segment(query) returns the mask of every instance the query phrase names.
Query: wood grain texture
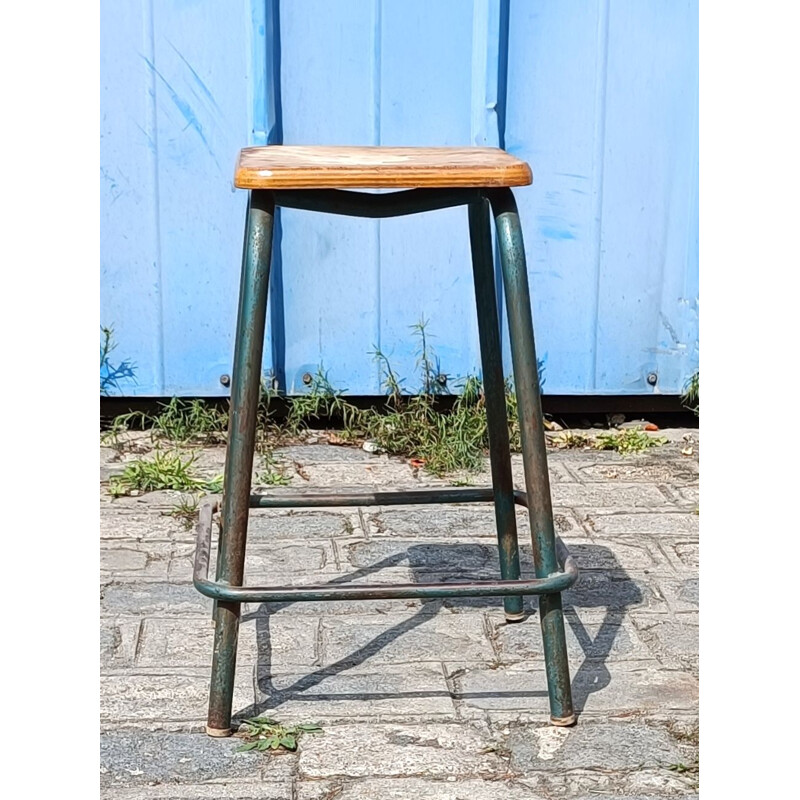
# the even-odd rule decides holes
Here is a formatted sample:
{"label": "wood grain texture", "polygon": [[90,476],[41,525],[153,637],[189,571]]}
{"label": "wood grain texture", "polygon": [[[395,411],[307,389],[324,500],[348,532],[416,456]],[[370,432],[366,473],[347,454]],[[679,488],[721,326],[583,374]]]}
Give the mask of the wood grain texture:
{"label": "wood grain texture", "polygon": [[247,147],[240,152],[234,181],[237,188],[252,189],[352,188],[403,188],[504,187],[528,185],[532,182],[532,174],[528,164],[497,148],[459,148],[315,146],[282,146]]}

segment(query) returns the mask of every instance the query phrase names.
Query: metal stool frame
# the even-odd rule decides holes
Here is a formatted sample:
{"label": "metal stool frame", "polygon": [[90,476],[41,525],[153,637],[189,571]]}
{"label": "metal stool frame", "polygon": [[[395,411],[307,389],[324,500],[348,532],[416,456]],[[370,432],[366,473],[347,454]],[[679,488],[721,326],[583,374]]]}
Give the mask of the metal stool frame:
{"label": "metal stool frame", "polygon": [[[234,680],[241,602],[498,596],[504,598],[505,617],[512,622],[523,618],[522,595],[540,594],[539,607],[552,725],[567,726],[575,723],[560,593],[576,582],[579,572],[562,541],[555,536],[527,273],[521,226],[514,197],[509,188],[475,189],[441,189],[436,188],[373,194],[342,190],[251,190],[247,214],[231,392],[230,418],[223,500],[211,498],[201,507],[193,581],[198,591],[216,601],[214,643],[207,732],[210,736],[230,736]],[[267,495],[250,495],[263,352],[275,206],[360,217],[384,218],[468,205],[470,234],[493,488],[351,493],[337,491]],[[484,502],[494,502],[502,580],[437,584],[341,584],[265,587],[243,587],[249,508],[309,507]],[[526,492],[513,489],[490,224],[490,208],[494,217],[505,291],[515,388],[519,414]],[[521,580],[514,504],[528,508],[536,579]],[[213,514],[221,507],[221,529],[215,581],[208,580]]]}

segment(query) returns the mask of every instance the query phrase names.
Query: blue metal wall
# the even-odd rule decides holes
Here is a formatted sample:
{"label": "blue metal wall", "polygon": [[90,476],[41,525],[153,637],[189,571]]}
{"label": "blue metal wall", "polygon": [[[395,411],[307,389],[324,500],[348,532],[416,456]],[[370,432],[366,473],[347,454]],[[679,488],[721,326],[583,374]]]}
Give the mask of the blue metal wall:
{"label": "blue metal wall", "polygon": [[[101,323],[115,326],[116,355],[136,362],[136,382],[122,386],[126,395],[219,395],[227,392],[218,379],[231,368],[245,196],[231,184],[236,153],[245,144],[499,145],[532,163],[535,184],[516,191],[526,238],[539,354],[543,361],[546,394],[677,394],[698,364],[698,303],[697,0],[227,0],[121,0],[102,4]],[[452,379],[480,371],[465,209],[451,209],[414,217],[376,222],[281,210],[264,367],[290,394],[305,391],[302,375],[324,365],[333,384],[356,394],[381,394],[379,368],[370,352],[379,347],[413,390],[417,342],[410,327],[424,317],[443,371]]]}

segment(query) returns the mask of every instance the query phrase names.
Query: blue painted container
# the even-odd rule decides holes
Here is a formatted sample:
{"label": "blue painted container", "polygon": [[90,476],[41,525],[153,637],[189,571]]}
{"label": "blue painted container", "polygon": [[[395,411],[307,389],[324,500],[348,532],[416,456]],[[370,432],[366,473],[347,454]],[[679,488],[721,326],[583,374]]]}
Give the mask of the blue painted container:
{"label": "blue painted container", "polygon": [[[538,350],[544,363],[545,394],[678,394],[698,365],[698,0],[410,0],[181,0],[107,0],[102,4],[101,259],[101,323],[115,327],[116,357],[136,362],[136,380],[122,383],[119,391],[130,396],[214,396],[228,393],[219,378],[230,373],[246,193],[232,189],[233,168],[238,150],[248,144],[500,145],[533,165],[534,185],[516,190],[526,239]],[[480,365],[465,209],[449,209],[422,216],[376,221],[281,210],[263,371],[290,395],[308,390],[301,377],[324,367],[334,386],[362,396],[382,394],[380,370],[372,354],[379,347],[411,391],[419,387],[414,324],[423,319],[451,391]]]}

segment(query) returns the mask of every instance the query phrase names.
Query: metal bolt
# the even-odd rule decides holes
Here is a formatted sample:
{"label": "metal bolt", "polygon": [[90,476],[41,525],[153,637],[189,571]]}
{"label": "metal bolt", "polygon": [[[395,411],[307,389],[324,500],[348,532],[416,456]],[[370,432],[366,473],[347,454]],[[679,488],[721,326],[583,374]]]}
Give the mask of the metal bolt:
{"label": "metal bolt", "polygon": [[657,382],[658,378],[657,373],[648,373],[646,380],[650,386],[655,386]]}
{"label": "metal bolt", "polygon": [[304,373],[302,377],[302,381],[305,385],[309,385],[312,383],[313,379],[312,375],[310,373],[306,372],[307,373]]}
{"label": "metal bolt", "polygon": [[231,381],[230,376],[227,374],[222,374],[219,379],[221,384],[221,385],[226,386],[226,387],[230,385]]}

